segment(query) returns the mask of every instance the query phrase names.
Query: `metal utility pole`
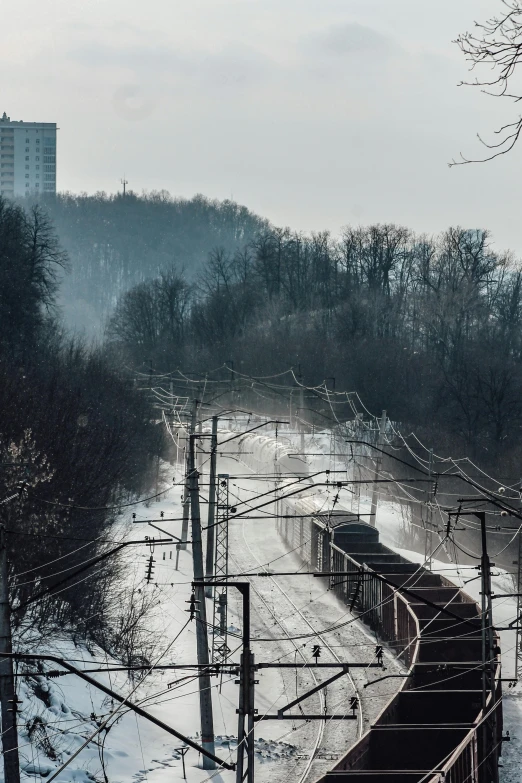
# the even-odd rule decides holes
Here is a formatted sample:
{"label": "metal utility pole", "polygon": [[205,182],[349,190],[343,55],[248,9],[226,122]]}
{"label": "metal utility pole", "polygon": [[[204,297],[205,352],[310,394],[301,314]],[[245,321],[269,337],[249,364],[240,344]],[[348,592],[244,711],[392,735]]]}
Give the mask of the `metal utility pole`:
{"label": "metal utility pole", "polygon": [[[206,557],[205,577],[206,581],[212,580],[214,574],[215,538],[215,529],[214,525],[215,521],[216,493],[216,476],[217,448],[218,416],[212,416],[212,422],[211,443],[210,466],[209,489],[208,516],[207,528]],[[213,590],[212,586],[207,586],[206,591],[207,597],[211,598],[213,594]]]}
{"label": "metal utility pole", "polygon": [[296,418],[298,418],[298,428],[300,432],[300,450],[303,455],[305,451],[304,436],[304,423],[303,419],[304,413],[304,389],[302,382],[301,366],[299,363],[298,368],[298,372],[297,379],[299,387],[299,400],[298,417],[296,411]]}
{"label": "metal utility pole", "polygon": [[[361,486],[360,482],[361,478],[361,473],[360,464],[357,462],[356,455],[354,457],[352,449],[352,479],[356,482],[353,488],[353,493],[351,499],[351,511],[359,514],[360,510],[360,504]],[[362,414],[357,412],[354,421],[355,438],[358,440],[361,439],[361,422]]]}
{"label": "metal utility pole", "polygon": [[[432,493],[431,482],[427,491],[427,499],[428,503],[427,508],[426,529],[425,540],[425,561],[427,561],[428,568],[431,570],[432,566],[431,554],[433,550],[433,540],[432,517],[432,512],[431,505],[429,505],[430,497]],[[430,449],[429,464],[429,478],[431,481],[433,469],[433,449]]]}
{"label": "metal utility pole", "polygon": [[234,360],[226,360],[224,363],[229,370],[230,371],[229,382],[230,404],[232,408],[235,407],[234,400],[234,380],[235,382],[234,373]]}
{"label": "metal utility pole", "polygon": [[181,538],[183,543],[179,544],[180,548],[186,550],[188,537],[188,530],[190,507],[190,494],[188,484],[188,451],[185,447],[184,452],[185,474],[185,481],[183,489],[182,506],[182,527]]}
{"label": "metal utility pole", "polygon": [[300,446],[301,454],[304,454],[305,449],[304,427],[305,427],[303,418],[304,416],[304,391],[303,387],[300,387],[300,402],[299,400],[300,408]]}
{"label": "metal utility pole", "polygon": [[197,468],[200,475],[202,475],[203,471],[203,460],[202,437],[202,422],[200,418],[197,425],[198,433],[198,437],[197,460]]}
{"label": "metal utility pole", "polygon": [[[226,578],[228,577],[228,528],[229,506],[229,474],[219,474],[217,481],[217,518],[216,525],[215,568],[214,565],[215,578],[224,581],[216,586],[214,595],[212,663],[226,663],[230,650],[227,643],[228,611],[228,599]],[[206,587],[212,591],[212,584]]]}
{"label": "metal utility pole", "polygon": [[[377,454],[375,467],[373,489],[372,493],[370,517],[369,521],[372,526],[376,527],[376,514],[378,502],[378,488],[377,481],[379,477],[382,461],[382,453],[378,452]],[[384,442],[387,418],[386,417],[386,411],[383,409],[379,427],[378,447],[382,449]]]}
{"label": "metal utility pole", "polygon": [[126,185],[128,184],[128,180],[126,180],[125,174],[123,178],[123,179],[120,180],[121,185],[122,183],[123,189],[123,198],[125,198],[126,194]]}
{"label": "metal utility pole", "polygon": [[[255,715],[254,702],[255,690],[254,669],[254,656],[250,648],[250,583],[235,583],[234,586],[241,592],[243,603],[243,647],[240,662],[238,725],[236,771],[236,783],[243,783],[246,777],[247,783],[254,783],[254,728],[255,724],[254,719]],[[247,763],[246,773],[244,770],[245,756]]]}
{"label": "metal utility pole", "polygon": [[[195,596],[197,609],[196,630],[197,651],[198,665],[209,666],[209,655],[205,595],[204,587],[202,583],[204,578],[199,491],[198,475],[195,464],[195,434],[191,433],[189,443],[189,484],[192,531],[193,566],[194,580],[201,583],[195,586]],[[200,714],[201,720],[201,744],[211,755],[215,753],[211,686],[210,675],[203,670],[199,679]],[[207,770],[215,769],[215,763],[205,755],[203,759],[203,768]],[[194,409],[197,410],[197,402]]]}
{"label": "metal utility pole", "polygon": [[[183,513],[181,538],[183,542],[188,541],[188,530],[190,507],[189,471],[190,462],[189,457],[190,448],[185,448],[185,476],[186,478],[182,502],[182,507]],[[197,416],[197,412],[199,401],[194,398],[192,408],[190,424],[186,444],[194,434],[196,428]],[[181,543],[179,548],[186,550],[187,544]]]}
{"label": "metal utility pole", "polygon": [[[256,711],[254,707],[255,701],[255,686],[258,682],[254,679],[256,668],[250,646],[251,642],[250,615],[250,582],[235,582],[230,584],[242,594],[242,622],[243,626],[242,643],[242,651],[239,668],[239,680],[235,682],[240,686],[239,697],[237,747],[236,774],[236,783],[254,783],[254,761],[255,755],[254,734]],[[222,583],[217,581],[211,581],[210,586],[218,586]],[[199,586],[196,580],[192,583],[195,590]],[[245,770],[245,756],[247,761]]]}
{"label": "metal utility pole", "polygon": [[[495,703],[495,681],[492,604],[491,575],[490,561],[487,548],[486,517],[485,512],[475,512],[481,524],[481,540],[482,544],[481,569],[481,604],[482,668],[482,710],[484,716]],[[481,770],[483,783],[497,783],[498,779],[497,753],[489,754],[487,748],[496,746],[497,741],[496,732],[496,713],[493,709],[490,719],[482,721],[482,744],[483,761]],[[491,692],[491,701],[488,706],[488,696]]]}
{"label": "metal utility pole", "polygon": [[198,413],[199,400],[194,399],[192,404],[192,408],[190,426],[190,435],[194,435],[196,428]]}
{"label": "metal utility pole", "polygon": [[[173,382],[171,379],[169,382],[169,389],[170,403],[171,407],[170,412],[171,428],[175,434],[177,429],[174,424],[175,418],[175,409],[173,387]],[[177,436],[174,442],[175,444],[175,461],[176,467],[179,463],[179,431],[177,431]]]}
{"label": "metal utility pole", "polygon": [[[4,775],[5,783],[20,783],[20,777],[17,730],[16,722],[17,708],[17,700],[13,672],[13,660],[11,656],[1,657],[0,658],[0,691],[1,713],[2,747],[4,762]],[[8,582],[8,567],[5,526],[1,524],[0,529],[0,651],[11,654],[12,652],[11,623]]]}
{"label": "metal utility pole", "polygon": [[518,549],[517,570],[517,601],[516,624],[515,660],[515,679],[518,680],[520,667],[521,647],[520,628],[521,606],[522,580],[522,525],[518,533]]}

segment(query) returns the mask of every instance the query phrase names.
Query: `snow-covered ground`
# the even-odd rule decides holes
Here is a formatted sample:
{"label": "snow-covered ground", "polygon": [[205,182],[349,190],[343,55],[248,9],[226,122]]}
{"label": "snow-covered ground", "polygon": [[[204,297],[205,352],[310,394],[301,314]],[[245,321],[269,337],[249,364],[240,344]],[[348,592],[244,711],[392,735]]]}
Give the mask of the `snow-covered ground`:
{"label": "snow-covered ground", "polygon": [[[362,725],[357,721],[331,721],[320,735],[322,722],[264,721],[256,725],[256,781],[276,783],[315,777],[328,768],[374,719],[399,686],[400,680],[389,680],[364,690],[361,685],[379,676],[378,670],[352,669],[353,682],[343,678],[327,690],[327,711],[343,711],[348,697],[357,690],[362,699]],[[91,686],[71,675],[51,680],[41,675],[20,681],[20,748],[24,781],[41,781],[70,756],[116,705]],[[275,580],[252,577],[252,626],[256,661],[301,661],[310,660],[312,637],[291,643],[286,636],[300,635],[351,619],[346,609],[318,578],[287,576]],[[183,779],[182,761],[178,749],[182,743],[123,707],[107,733],[103,730],[60,775],[58,781],[129,783],[164,783]],[[191,592],[192,560],[190,547],[180,553],[177,571],[175,547],[156,548],[154,584],[141,584],[141,589],[154,591],[158,602],[149,620],[157,635],[157,662],[182,664],[196,662],[195,626],[192,622],[182,631],[188,616],[186,611]],[[131,699],[186,735],[198,740],[199,726],[198,681],[184,670],[153,670],[138,686]],[[271,520],[236,520],[230,524],[230,571],[261,570],[260,565],[283,571],[296,571],[301,565],[294,552],[287,554]],[[233,760],[237,730],[238,687],[231,676],[222,680],[212,679],[216,753],[225,760]],[[255,703],[260,713],[273,712],[312,684],[308,671],[270,669],[260,671]],[[165,520],[181,518],[181,489],[177,484],[157,501],[135,507],[137,525],[133,525],[129,514],[123,521],[133,539],[159,533],[146,525],[146,520],[158,520],[162,511],[165,519],[158,526],[179,536],[182,522]],[[511,732],[512,743],[505,743],[502,783],[520,781],[522,693],[518,688],[505,689],[505,728]],[[342,660],[370,661],[376,641],[362,624],[355,622],[325,637],[330,649],[323,648],[323,656],[336,654]],[[415,561],[422,562],[420,554],[404,550],[404,523],[400,507],[381,501],[376,521],[383,542]],[[108,663],[103,651],[74,646],[66,636],[37,651],[58,654],[83,669]],[[185,758],[187,779],[192,783],[209,781],[232,783],[235,773],[226,771],[206,772],[196,751],[189,749]],[[441,557],[431,564],[478,599],[479,580],[469,581],[477,573]],[[266,483],[244,478],[230,479],[231,496],[245,500],[267,490]],[[138,548],[129,563],[129,581],[144,578],[149,551],[146,546]],[[126,696],[134,687],[123,672],[92,675]],[[504,677],[512,674],[514,632],[502,632]],[[495,601],[495,622],[505,624],[515,617],[514,599]],[[229,590],[229,629],[237,633],[241,628],[239,595]],[[307,439],[306,449],[331,453],[331,440],[326,432]],[[310,469],[344,471],[342,460],[314,456]],[[246,467],[230,456],[219,460],[218,470],[235,475],[247,473]],[[494,586],[495,592],[513,592],[508,575],[495,569]],[[325,707],[320,696],[311,697],[305,707],[315,712]],[[391,652],[385,657],[389,672],[401,671]],[[360,497],[360,512],[369,513],[369,498]],[[343,490],[339,502],[349,509],[352,499]],[[290,444],[297,447],[297,437],[280,436]],[[101,742],[104,746],[105,774],[101,765]],[[310,752],[315,748],[314,761],[309,763]],[[232,656],[237,662],[239,651]]]}

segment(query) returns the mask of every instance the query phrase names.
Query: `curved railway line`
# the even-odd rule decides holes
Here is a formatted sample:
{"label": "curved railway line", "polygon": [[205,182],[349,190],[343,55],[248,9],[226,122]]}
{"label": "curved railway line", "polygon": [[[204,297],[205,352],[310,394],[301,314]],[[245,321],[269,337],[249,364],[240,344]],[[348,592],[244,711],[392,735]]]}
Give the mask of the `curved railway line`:
{"label": "curved railway line", "polygon": [[[354,514],[334,504],[335,510],[324,511],[328,494],[314,488],[305,461],[269,437],[243,435],[234,441],[242,462],[254,472],[273,470],[273,475],[297,475],[320,499],[310,497],[274,498],[278,531],[290,552],[295,552],[308,569],[325,575],[339,600],[353,607],[375,636],[392,648],[407,668],[397,692],[388,693],[388,701],[367,730],[331,770],[322,775],[316,783],[498,783],[498,763],[502,745],[502,706],[499,640],[477,603],[448,579],[406,559],[380,543],[378,531]],[[321,636],[325,647],[335,654],[324,638],[297,607],[273,577],[272,582],[315,635]],[[302,783],[310,772],[320,741],[319,737],[302,777],[286,779]],[[372,684],[391,677],[387,674],[368,683],[370,696]]]}
{"label": "curved railway line", "polygon": [[331,771],[320,778],[321,783],[493,783],[498,782],[498,761],[502,740],[502,710],[498,638],[483,625],[481,609],[465,592],[443,577],[409,561],[380,543],[378,531],[349,512],[338,510],[334,514],[302,513],[309,503],[285,501],[285,513],[277,520],[280,534],[288,547],[298,550],[302,559],[314,571],[343,575],[331,585],[341,600],[354,605],[362,620],[404,660],[409,669],[398,692],[391,699],[368,730]]}
{"label": "curved railway line", "polygon": [[[329,643],[324,634],[315,627],[282,587],[276,579],[269,575],[268,578],[295,613],[314,635],[314,639],[318,639],[336,662],[340,663],[341,659]],[[329,721],[319,721],[316,739],[305,768],[301,773],[296,783],[304,783],[308,778],[318,751],[323,739],[325,730],[329,725]],[[308,663],[302,652],[292,639],[289,630],[252,583],[252,588],[267,610],[292,644],[295,650],[302,658],[304,664]],[[351,684],[354,693],[359,699],[359,707],[357,716],[358,732],[359,739],[362,735],[364,730],[363,709],[363,698],[352,676],[349,672],[345,675]],[[253,559],[258,566],[264,568],[252,550],[244,534],[244,521],[242,527],[242,535],[244,544]],[[311,675],[315,685],[320,682],[313,669],[307,668],[307,674]],[[322,690],[319,694],[321,712],[325,710],[325,697]]]}
{"label": "curved railway line", "polygon": [[[280,628],[294,648],[295,652],[301,656],[304,665],[306,662],[303,653],[293,641],[287,628],[267,602],[261,593],[251,581],[251,588],[266,609]],[[303,771],[299,773],[300,776],[295,783],[304,783],[307,779],[315,757],[321,744],[324,733],[324,721],[318,721],[318,730],[311,753]],[[320,703],[320,710],[324,711],[325,702],[323,694],[321,690],[318,695]],[[319,681],[311,668],[306,671],[311,674],[314,684],[317,685]],[[231,556],[232,561],[236,560]]]}
{"label": "curved railway line", "polygon": [[[269,575],[268,577],[277,589],[312,632],[316,638],[320,639],[325,647],[337,663],[341,663],[341,659],[328,642],[325,635],[311,624],[309,620],[303,612],[297,606],[280,584],[274,577]],[[349,671],[346,676],[352,684],[354,693],[359,697],[361,707],[358,712],[358,735],[362,737],[364,724],[362,712],[362,703],[361,694],[358,689],[354,679]],[[244,542],[247,548],[258,565],[262,568],[262,565],[252,551],[244,534],[244,520],[242,526],[242,533]]]}

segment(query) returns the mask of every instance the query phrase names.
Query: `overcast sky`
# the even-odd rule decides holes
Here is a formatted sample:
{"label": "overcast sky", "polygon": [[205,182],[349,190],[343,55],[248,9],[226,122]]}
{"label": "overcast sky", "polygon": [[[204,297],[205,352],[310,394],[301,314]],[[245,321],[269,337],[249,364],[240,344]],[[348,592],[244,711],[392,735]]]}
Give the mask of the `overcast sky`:
{"label": "overcast sky", "polygon": [[330,229],[335,232],[348,223],[397,222],[423,232],[436,232],[451,224],[492,229],[497,245],[522,254],[520,171],[522,148],[490,164],[449,169],[447,163],[461,151],[471,156],[481,153],[475,133],[489,134],[501,123],[517,117],[515,107],[456,84],[467,76],[467,66],[453,39],[501,6],[497,0],[111,0],[26,0],[2,5],[2,46],[0,50],[1,109],[15,119],[59,123],[58,188],[76,191],[117,190],[124,171],[134,191],[162,189],[187,197],[199,192],[219,199],[232,197],[280,225],[306,230]]}

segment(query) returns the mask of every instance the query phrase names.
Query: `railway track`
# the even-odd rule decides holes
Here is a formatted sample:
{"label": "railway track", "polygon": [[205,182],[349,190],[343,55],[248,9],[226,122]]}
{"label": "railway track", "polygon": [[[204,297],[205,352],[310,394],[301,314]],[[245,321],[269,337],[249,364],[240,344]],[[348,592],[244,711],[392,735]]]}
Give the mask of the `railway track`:
{"label": "railway track", "polygon": [[[261,593],[251,581],[251,588],[252,590],[292,645],[296,654],[300,656],[304,664],[307,662],[302,652],[295,643],[286,627],[277,616],[277,615]],[[318,721],[318,730],[311,753],[304,769],[300,774],[297,783],[304,783],[307,779],[318,750],[321,744],[324,733],[324,722]],[[324,693],[321,690],[318,695],[320,703],[320,711],[324,711],[325,705]],[[314,684],[318,684],[319,680],[311,668],[306,671],[311,674]],[[233,562],[241,569],[235,558],[229,555],[231,561]]]}
{"label": "railway track", "polygon": [[[282,597],[292,610],[293,615],[299,617],[299,621],[305,625],[314,635],[315,639],[320,640],[322,645],[335,662],[339,663],[341,660],[324,635],[314,627],[308,618],[276,580],[269,575],[268,578]],[[304,783],[308,780],[313,766],[316,761],[327,730],[331,725],[331,721],[318,721],[318,729],[304,769],[300,770],[295,780],[299,783]],[[252,583],[252,590],[292,646],[296,654],[300,657],[304,664],[308,663],[301,648],[296,645],[287,626],[258,589]],[[359,697],[359,707],[357,719],[357,733],[358,737],[362,736],[364,730],[363,703],[362,696],[352,675],[348,673],[346,677],[351,685],[352,693]],[[256,566],[263,568],[261,563],[254,553],[245,536],[244,521],[241,527],[241,533],[244,547],[249,553]],[[321,713],[326,711],[326,701],[324,691],[319,691],[318,695]],[[306,673],[312,677],[314,684],[319,684],[320,681],[312,668],[306,668]],[[342,721],[336,725],[331,726],[333,731],[338,730],[340,725],[347,724]],[[242,569],[236,558],[231,557],[238,567]],[[346,704],[348,699],[343,695],[342,701]],[[343,713],[337,708],[331,709],[338,713]]]}
{"label": "railway track", "polygon": [[[326,639],[325,635],[312,625],[304,613],[296,605],[285,590],[281,586],[279,582],[270,575],[269,578],[277,589],[309,628],[322,642],[325,647],[337,663],[341,663],[342,661]],[[358,712],[358,731],[359,737],[363,735],[364,725],[362,709],[362,696],[358,689],[354,679],[349,671],[346,676],[352,685],[354,693],[359,699],[360,708]],[[244,520],[242,526],[242,533],[243,539],[248,550],[259,566],[261,566],[261,564],[254,554],[246,539],[244,532]]]}

